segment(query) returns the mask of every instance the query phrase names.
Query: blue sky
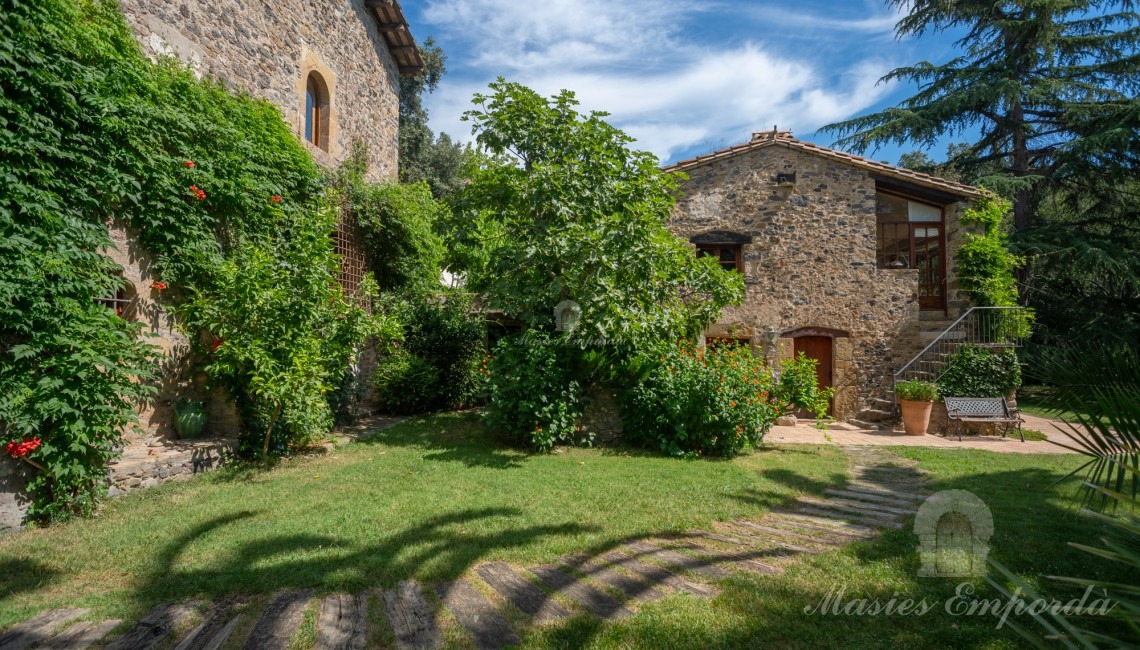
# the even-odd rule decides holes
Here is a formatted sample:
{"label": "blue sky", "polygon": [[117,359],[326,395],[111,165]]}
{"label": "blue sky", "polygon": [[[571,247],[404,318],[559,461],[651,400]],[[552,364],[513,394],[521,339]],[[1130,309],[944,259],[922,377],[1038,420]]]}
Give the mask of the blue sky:
{"label": "blue sky", "polygon": [[[448,56],[448,74],[427,101],[433,129],[465,142],[471,138],[469,125],[459,120],[473,96],[498,76],[525,84],[548,96],[564,88],[575,91],[585,110],[607,110],[610,121],[638,139],[638,147],[671,162],[748,140],[753,131],[791,128],[796,137],[829,146],[834,138],[816,133],[819,126],[896,104],[915,90],[899,84],[882,85],[875,82],[890,69],[924,60],[943,62],[954,56],[953,35],[928,35],[920,39],[896,40],[892,28],[899,17],[880,0],[786,0],[782,2],[734,0],[410,0],[403,6],[417,40],[433,36]],[[916,148],[888,146],[868,156],[895,164],[900,154]],[[944,156],[945,146],[929,153],[938,160]]]}

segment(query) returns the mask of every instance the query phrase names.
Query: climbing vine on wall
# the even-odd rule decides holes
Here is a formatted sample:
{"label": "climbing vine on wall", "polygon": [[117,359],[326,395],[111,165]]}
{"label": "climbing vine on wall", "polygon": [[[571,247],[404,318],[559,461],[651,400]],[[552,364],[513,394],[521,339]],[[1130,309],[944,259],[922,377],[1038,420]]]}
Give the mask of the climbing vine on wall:
{"label": "climbing vine on wall", "polygon": [[[328,423],[324,391],[371,325],[335,283],[335,259],[329,238],[332,229],[320,171],[272,104],[229,93],[216,82],[201,80],[175,61],[151,62],[143,56],[115,2],[108,0],[0,0],[0,125],[0,175],[5,185],[0,207],[0,444],[41,441],[19,457],[38,470],[30,485],[33,517],[52,518],[91,511],[124,428],[136,421],[135,404],[153,396],[157,357],[141,330],[95,302],[123,284],[115,264],[104,255],[111,222],[130,227],[153,257],[163,305],[187,314],[186,330],[215,381],[251,401],[245,407],[247,436],[273,428],[311,431]],[[234,336],[223,319],[208,317],[223,307],[256,319],[259,331],[299,336],[296,353],[311,361],[286,370],[308,375],[309,381],[295,380],[289,408],[276,409],[245,388],[260,378],[232,360],[244,346],[245,357],[275,357],[266,337]],[[269,290],[266,277],[292,291]],[[318,335],[329,343],[309,345]]]}

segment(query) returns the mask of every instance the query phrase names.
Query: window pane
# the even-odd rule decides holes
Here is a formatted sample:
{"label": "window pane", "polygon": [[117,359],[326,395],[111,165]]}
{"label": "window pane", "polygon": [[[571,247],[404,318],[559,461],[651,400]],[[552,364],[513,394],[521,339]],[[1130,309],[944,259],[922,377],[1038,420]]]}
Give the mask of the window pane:
{"label": "window pane", "polygon": [[941,208],[913,201],[908,201],[909,222],[931,222],[936,223],[941,222],[942,218]]}
{"label": "window pane", "polygon": [[908,219],[908,204],[907,200],[892,195],[879,192],[876,195],[876,215],[878,223],[889,223],[906,222]]}
{"label": "window pane", "polygon": [[723,262],[729,261],[735,264],[736,258],[736,251],[731,248],[721,248],[719,255],[719,259]]}
{"label": "window pane", "polygon": [[305,119],[304,130],[304,135],[305,139],[311,142],[315,142],[314,137],[314,111],[316,104],[316,98],[311,88],[311,81],[310,86],[306,93]]}

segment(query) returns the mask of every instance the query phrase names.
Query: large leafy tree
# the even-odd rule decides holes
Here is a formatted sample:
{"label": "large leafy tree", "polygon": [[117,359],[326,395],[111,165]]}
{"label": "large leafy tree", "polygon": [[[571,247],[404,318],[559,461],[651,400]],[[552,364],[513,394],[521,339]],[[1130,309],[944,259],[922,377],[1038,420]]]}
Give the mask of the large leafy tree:
{"label": "large leafy tree", "polygon": [[943,136],[980,131],[981,138],[951,161],[976,181],[1013,198],[1015,230],[1029,229],[1037,214],[1037,204],[1046,191],[1058,184],[1081,185],[1134,176],[1140,156],[1140,103],[1135,96],[1140,83],[1140,25],[1131,0],[886,0],[891,7],[910,9],[895,29],[899,37],[958,29],[967,30],[957,44],[964,54],[942,65],[925,62],[893,70],[881,80],[913,82],[920,91],[894,108],[824,127],[840,136],[838,145],[862,152],[886,143],[933,145]]}
{"label": "large leafy tree", "polygon": [[675,200],[677,178],[661,173],[654,155],[629,149],[632,138],[604,121],[605,113],[579,114],[573,93],[566,91],[548,99],[521,85],[500,80],[491,84],[491,94],[475,96],[476,108],[466,113],[480,144],[492,154],[455,199],[457,240],[476,243],[484,254],[472,257],[468,286],[486,295],[490,304],[538,329],[550,329],[554,322],[554,307],[563,300],[575,301],[581,309],[577,335],[628,344],[691,332],[715,318],[724,305],[740,301],[744,289],[740,276],[723,271],[712,259],[700,259],[665,227]]}
{"label": "large leafy tree", "polygon": [[408,183],[427,182],[436,198],[448,196],[460,187],[465,160],[471,151],[452,140],[448,134],[440,133],[437,137],[428,124],[429,114],[423,103],[423,94],[434,92],[446,72],[446,55],[430,36],[419,46],[425,65],[425,72],[421,75],[405,75],[400,77],[399,110],[400,123],[399,134],[399,158],[400,180]]}

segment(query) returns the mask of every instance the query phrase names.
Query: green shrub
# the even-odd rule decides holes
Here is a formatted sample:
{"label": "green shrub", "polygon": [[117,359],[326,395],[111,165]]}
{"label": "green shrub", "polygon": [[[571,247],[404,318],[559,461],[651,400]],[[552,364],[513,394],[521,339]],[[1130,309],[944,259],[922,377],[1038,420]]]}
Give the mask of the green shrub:
{"label": "green shrub", "polygon": [[531,330],[524,335],[501,339],[495,346],[488,364],[489,401],[485,410],[485,416],[490,424],[537,451],[549,451],[555,444],[578,442],[577,421],[584,409],[583,386],[573,375],[581,350],[547,333]]}
{"label": "green shrub", "polygon": [[939,393],[938,388],[934,383],[918,380],[909,380],[900,382],[895,385],[895,393],[898,399],[910,401],[933,401],[939,398]]}
{"label": "green shrub", "polygon": [[937,381],[940,394],[955,397],[1004,397],[1021,386],[1021,368],[1016,352],[1011,348],[991,350],[974,345],[962,345],[947,358],[947,366]]}
{"label": "green shrub", "polygon": [[776,394],[781,402],[787,404],[785,411],[790,411],[796,408],[806,410],[819,419],[826,418],[834,392],[834,388],[820,389],[818,383],[817,368],[819,361],[802,353],[793,360],[784,363],[780,371]]}
{"label": "green shrub", "polygon": [[474,311],[469,297],[456,292],[442,296],[411,295],[403,297],[387,296],[384,309],[403,325],[401,349],[381,358],[373,382],[381,407],[390,413],[403,414],[421,413],[460,407],[472,402],[480,391],[475,370],[484,354],[486,330],[482,316]]}
{"label": "green shrub", "polygon": [[637,363],[642,367],[640,380],[625,394],[623,401],[624,434],[629,441],[679,456],[733,456],[760,443],[785,405],[773,394],[774,382],[770,372],[761,359],[754,358],[749,348],[743,346],[723,345],[697,351],[691,343],[683,342],[646,353]]}

